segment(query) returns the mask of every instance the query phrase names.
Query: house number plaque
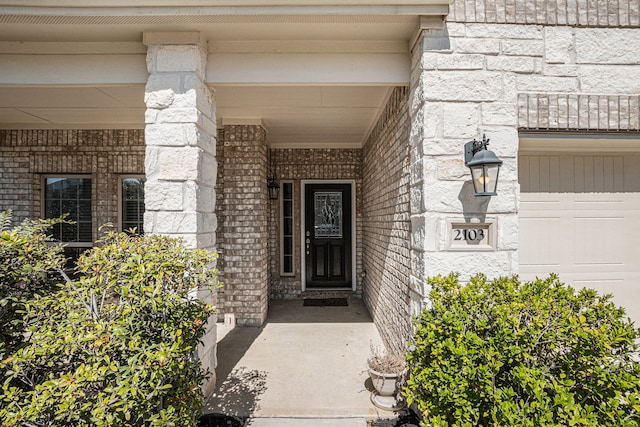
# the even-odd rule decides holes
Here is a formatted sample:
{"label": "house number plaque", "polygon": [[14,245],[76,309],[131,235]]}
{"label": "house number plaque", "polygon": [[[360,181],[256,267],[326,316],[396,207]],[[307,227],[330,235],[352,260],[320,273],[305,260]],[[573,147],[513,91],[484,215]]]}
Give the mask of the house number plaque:
{"label": "house number plaque", "polygon": [[447,219],[448,244],[448,250],[455,251],[488,251],[495,250],[495,223],[492,219],[484,222],[466,222],[458,220]]}

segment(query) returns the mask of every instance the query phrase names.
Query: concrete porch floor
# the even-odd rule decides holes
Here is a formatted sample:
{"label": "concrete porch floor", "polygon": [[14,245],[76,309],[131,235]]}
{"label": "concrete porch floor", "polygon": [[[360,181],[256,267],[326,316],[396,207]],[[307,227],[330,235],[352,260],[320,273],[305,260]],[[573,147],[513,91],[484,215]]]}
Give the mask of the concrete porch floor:
{"label": "concrete porch floor", "polygon": [[371,384],[366,371],[366,361],[370,353],[370,344],[383,345],[380,336],[363,302],[350,298],[348,307],[304,307],[302,300],[271,300],[267,322],[261,328],[218,326],[218,360],[216,389],[205,404],[205,413],[217,413],[250,418],[248,426],[316,426],[365,427],[368,419],[382,419],[394,417],[393,413],[378,409],[370,401]]}

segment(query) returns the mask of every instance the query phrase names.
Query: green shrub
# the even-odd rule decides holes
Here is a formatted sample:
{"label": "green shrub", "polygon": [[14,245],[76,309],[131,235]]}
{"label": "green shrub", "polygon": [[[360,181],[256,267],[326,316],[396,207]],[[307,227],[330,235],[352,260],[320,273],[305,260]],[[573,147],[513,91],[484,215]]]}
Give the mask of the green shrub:
{"label": "green shrub", "polygon": [[422,426],[637,426],[640,422],[640,368],[636,358],[638,333],[621,309],[612,304],[610,296],[600,297],[592,290],[577,291],[560,283],[556,276],[521,284],[516,278],[500,278],[489,283],[484,276],[478,276],[466,285],[461,285],[455,275],[430,279],[432,307],[423,311],[417,322],[412,348],[407,357],[409,374],[404,393],[409,403],[415,403],[423,415]]}
{"label": "green shrub", "polygon": [[29,343],[2,363],[10,378],[2,387],[0,418],[3,426],[56,426],[60,425],[131,426],[195,426],[202,409],[203,397],[200,384],[206,375],[196,356],[197,347],[213,308],[189,295],[193,289],[214,286],[215,270],[209,267],[216,257],[208,251],[186,249],[176,240],[159,236],[134,237],[122,233],[109,235],[102,246],[86,253],[78,259],[79,279],[61,284],[57,293],[39,296],[25,304],[26,315],[29,320]]}
{"label": "green shrub", "polygon": [[[50,274],[63,265],[64,261],[61,248],[56,245],[49,245],[53,241],[46,233],[52,224],[61,220],[27,220],[13,229],[9,229],[11,214],[10,210],[0,213],[0,360],[17,350],[23,343],[25,338],[24,334],[25,328],[23,316],[24,302],[37,295],[51,292],[60,276]],[[5,379],[0,372],[0,382]]]}

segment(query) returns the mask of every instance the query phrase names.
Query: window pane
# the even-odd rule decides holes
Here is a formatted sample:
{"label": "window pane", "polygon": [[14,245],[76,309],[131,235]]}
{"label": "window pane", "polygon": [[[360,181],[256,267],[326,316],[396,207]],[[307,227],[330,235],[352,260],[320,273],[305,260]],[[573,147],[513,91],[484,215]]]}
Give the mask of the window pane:
{"label": "window pane", "polygon": [[48,191],[55,195],[59,196],[60,191],[62,187],[62,181],[65,179],[61,178],[47,178],[46,181],[46,185],[48,189]]}
{"label": "window pane", "polygon": [[76,242],[77,240],[77,225],[79,224],[72,224],[64,223],[66,224],[62,224],[62,230],[61,241],[66,242]]}
{"label": "window pane", "polygon": [[62,198],[67,199],[72,199],[74,200],[78,198],[78,194],[79,180],[74,178],[71,178],[64,181],[62,185]]}
{"label": "window pane", "polygon": [[78,206],[79,204],[78,215],[78,220],[83,221],[88,221],[90,222],[92,218],[91,215],[92,215],[91,208],[91,201],[89,200],[80,200]]}
{"label": "window pane", "polygon": [[145,209],[144,202],[144,178],[122,178],[122,195],[121,220],[122,230],[127,231],[134,228],[136,234],[144,234],[143,223],[143,218]]}
{"label": "window pane", "polygon": [[52,218],[57,217],[61,215],[61,211],[60,202],[59,200],[47,200],[46,202],[45,213],[45,217],[48,218]]}
{"label": "window pane", "polygon": [[343,229],[342,224],[342,192],[314,192],[314,213],[315,221],[314,226],[316,238],[328,237],[331,238],[342,238]]}
{"label": "window pane", "polygon": [[287,219],[283,221],[283,231],[285,236],[291,235],[293,234],[292,227],[292,221]]}
{"label": "window pane", "polygon": [[77,209],[77,200],[64,199],[62,200],[61,201],[61,214],[66,214],[68,215],[68,219],[72,220],[76,220],[77,219],[75,210]]}
{"label": "window pane", "polygon": [[283,246],[285,255],[289,255],[292,254],[293,244],[293,238],[291,237],[285,237],[283,240]]}
{"label": "window pane", "polygon": [[291,217],[292,215],[292,201],[290,200],[283,200],[283,215],[286,217]]}
{"label": "window pane", "polygon": [[52,227],[52,233],[54,238],[63,242],[92,242],[91,193],[91,178],[76,178],[52,177],[45,180],[44,211],[45,218],[56,218],[68,213],[67,219],[76,223],[72,224],[59,224]]}
{"label": "window pane", "polygon": [[60,241],[61,240],[62,230],[62,224],[54,224],[51,230],[52,237],[56,240]]}
{"label": "window pane", "polygon": [[143,183],[141,179],[137,178],[123,178],[123,198],[126,200],[139,199],[143,194]]}
{"label": "window pane", "polygon": [[92,226],[91,222],[80,222],[77,224],[78,228],[78,234],[77,241],[82,242],[92,241]]}
{"label": "window pane", "polygon": [[284,184],[283,185],[283,198],[291,200],[293,196],[292,195],[292,187],[293,187],[291,183],[286,183]]}
{"label": "window pane", "polygon": [[284,272],[293,272],[293,261],[292,256],[285,256],[283,260],[283,268]]}
{"label": "window pane", "polygon": [[281,233],[281,238],[282,264],[281,269],[283,274],[289,274],[294,272],[293,259],[293,236],[294,232],[293,211],[294,207],[293,202],[293,182],[282,182],[282,188],[283,196],[282,200],[281,211],[282,218],[281,219],[282,228]]}

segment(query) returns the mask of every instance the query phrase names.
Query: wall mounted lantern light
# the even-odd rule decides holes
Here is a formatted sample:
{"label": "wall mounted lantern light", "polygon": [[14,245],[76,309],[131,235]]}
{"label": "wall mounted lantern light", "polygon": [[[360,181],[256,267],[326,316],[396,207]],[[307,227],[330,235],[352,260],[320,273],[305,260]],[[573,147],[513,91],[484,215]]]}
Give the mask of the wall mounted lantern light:
{"label": "wall mounted lantern light", "polygon": [[278,198],[280,187],[277,182],[275,175],[272,176],[267,178],[267,186],[269,194],[269,198],[274,200]]}
{"label": "wall mounted lantern light", "polygon": [[475,196],[491,196],[496,195],[497,184],[500,168],[503,162],[491,151],[486,148],[490,140],[483,134],[482,141],[473,140],[465,144],[465,165],[468,166],[471,172],[474,188]]}

